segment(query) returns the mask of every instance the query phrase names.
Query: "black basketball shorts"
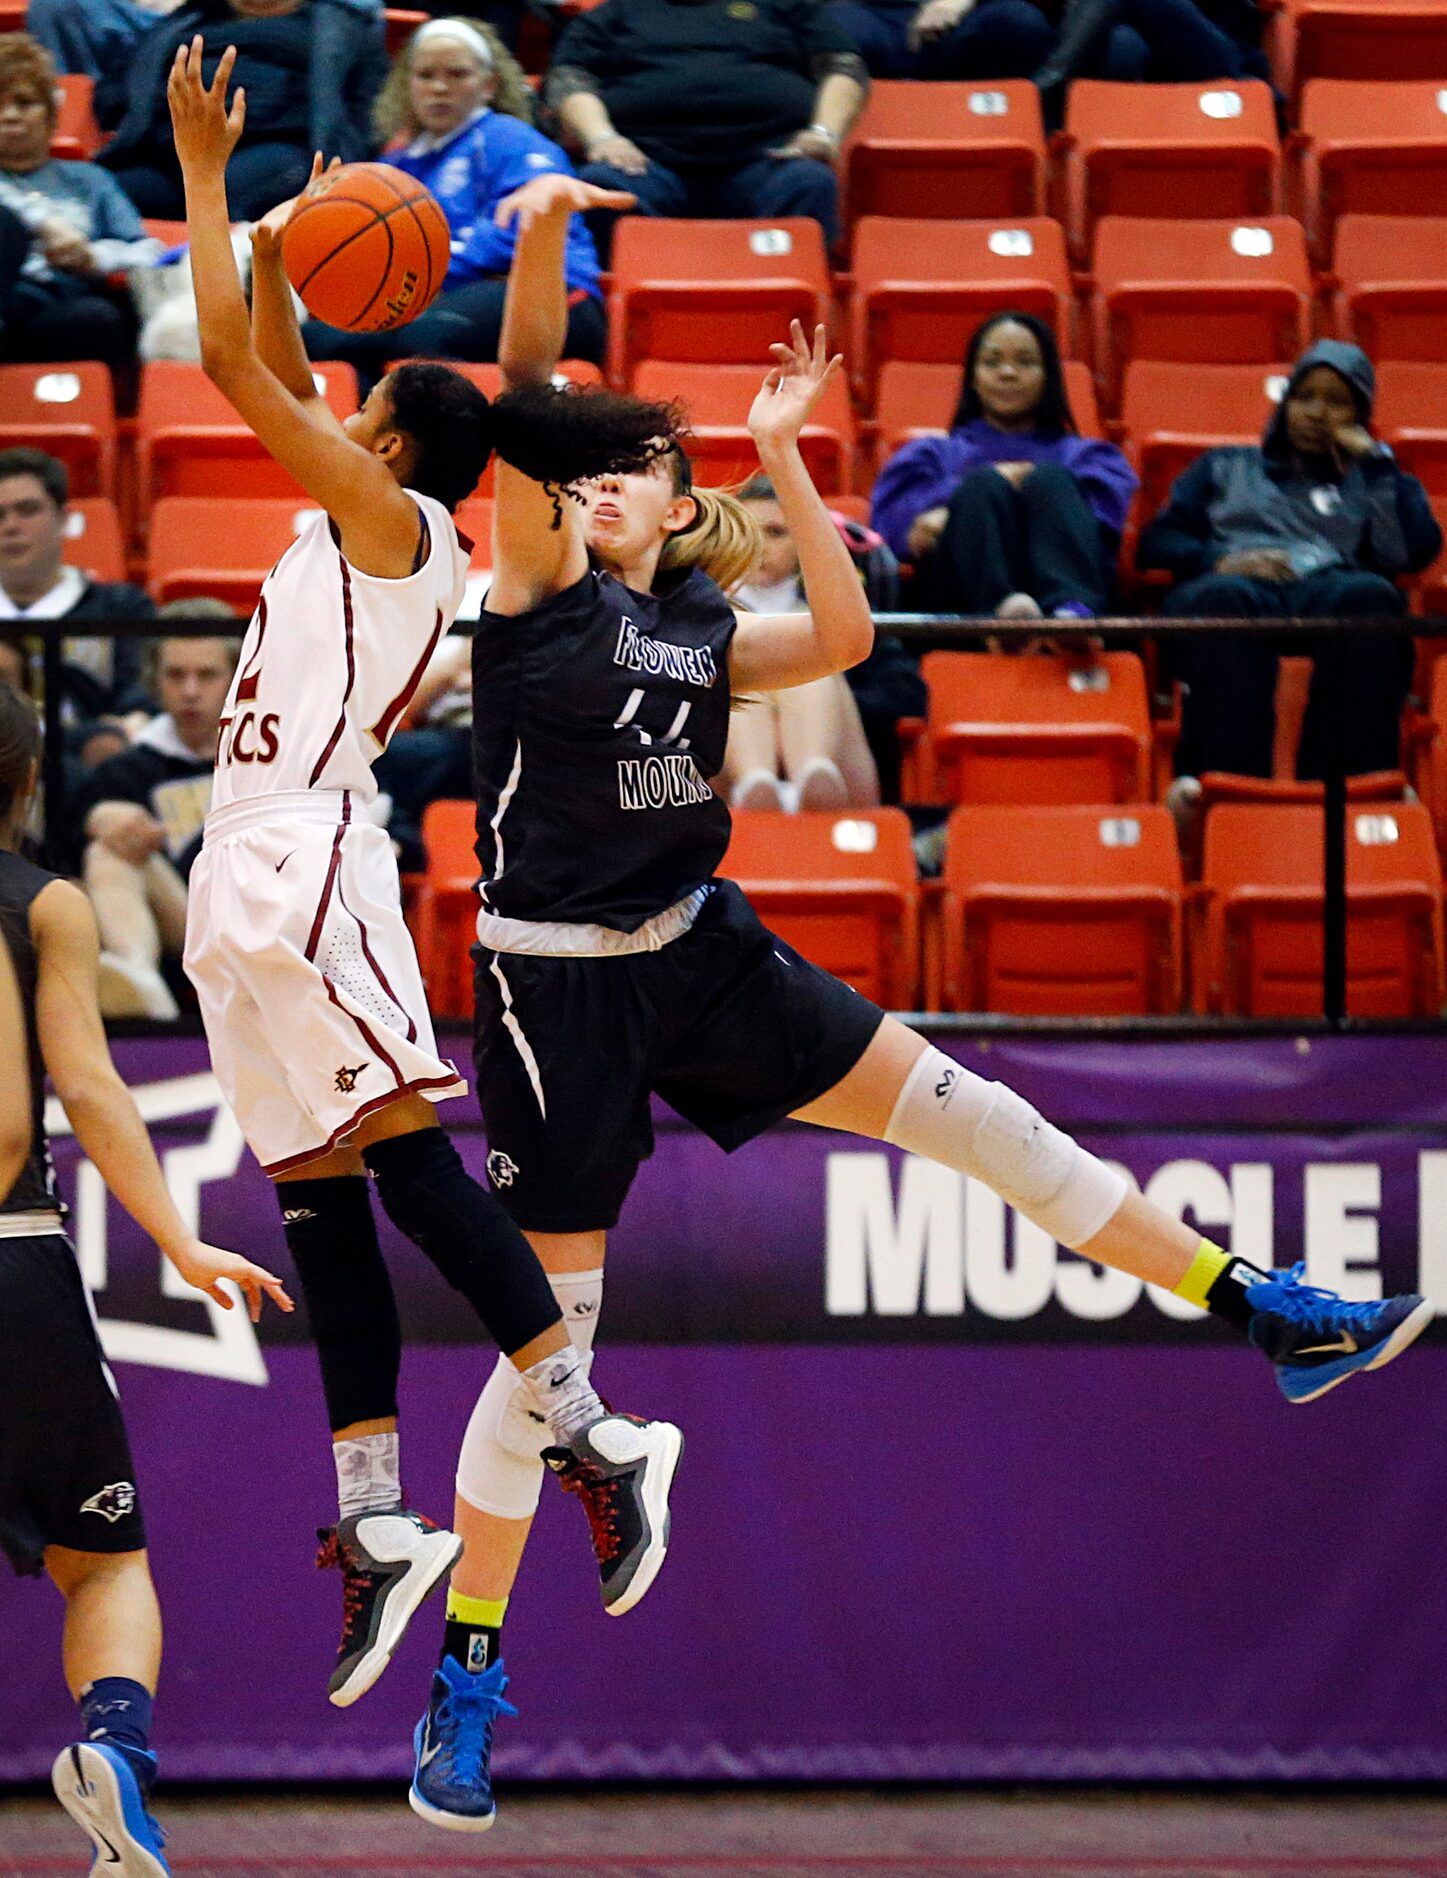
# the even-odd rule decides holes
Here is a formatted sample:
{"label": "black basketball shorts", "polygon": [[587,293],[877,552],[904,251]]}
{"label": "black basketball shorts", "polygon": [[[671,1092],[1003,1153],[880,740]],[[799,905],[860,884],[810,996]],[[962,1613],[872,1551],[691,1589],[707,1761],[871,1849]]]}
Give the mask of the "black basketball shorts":
{"label": "black basketball shorts", "polygon": [[475,949],[477,1002],[475,1055],[478,1095],[489,1144],[488,1173],[499,1199],[521,1227],[543,1232],[589,1231],[614,1225],[639,1167],[654,1149],[649,1095],[655,1093],[729,1152],[834,1087],[858,1062],[882,1021],[882,1010],[805,959],[763,926],[736,885],[719,881],[709,894],[692,928],[656,951],[601,958],[550,957]]}
{"label": "black basketball shorts", "polygon": [[144,1549],[145,1538],[130,1448],[112,1378],[105,1361],[74,1251],[64,1233],[0,1239],[0,1542],[18,1574],[38,1573],[46,1546],[55,1545],[91,1553],[123,1553]]}

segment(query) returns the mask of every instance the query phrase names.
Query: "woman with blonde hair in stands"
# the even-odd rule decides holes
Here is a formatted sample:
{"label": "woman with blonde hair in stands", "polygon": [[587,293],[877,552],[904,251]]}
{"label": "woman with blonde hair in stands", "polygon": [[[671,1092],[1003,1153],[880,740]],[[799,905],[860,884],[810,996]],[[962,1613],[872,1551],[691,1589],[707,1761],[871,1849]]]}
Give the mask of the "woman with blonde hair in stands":
{"label": "woman with blonde hair in stands", "polygon": [[[879,801],[879,779],[849,682],[837,672],[816,682],[752,698],[732,716],[722,777],[732,807],[744,809],[831,810],[875,807]],[[750,478],[737,494],[759,530],[760,548],[755,562],[731,596],[735,607],[749,613],[789,613],[805,607],[798,553],[772,483],[761,473]]]}
{"label": "woman with blonde hair in stands", "polygon": [[[987,1082],[810,962],[762,925],[735,883],[715,877],[729,841],[729,809],[709,786],[722,765],[734,694],[774,693],[840,673],[867,658],[874,630],[857,568],[800,455],[799,435],[841,364],[795,323],[750,411],[749,429],[794,541],[813,611],[736,613],[726,593],[758,559],[758,526],[733,496],[694,488],[673,414],[655,409],[652,461],[570,486],[498,462],[492,582],[473,647],[479,887],[475,1056],[491,1183],[559,1288],[577,1347],[591,1347],[602,1301],[605,1239],[651,1146],[654,1094],[730,1151],[788,1117],[871,1137],[985,1182],[1060,1243],[1214,1310],[1272,1359],[1289,1399],[1305,1401],[1406,1349],[1433,1314],[1417,1296],[1357,1305],[1302,1284],[1303,1266],[1271,1275],[1205,1241],[999,1083]],[[413,1807],[449,1830],[481,1830],[495,1815],[488,1765],[495,1721],[507,1712],[499,1633],[548,1464],[568,1490],[607,1492],[594,1461],[550,1448],[505,1365],[497,1366],[476,1403],[459,1456],[455,1521],[464,1546],[447,1605],[477,1694],[464,1721],[440,1675],[417,1735]],[[544,386],[557,363],[565,329],[564,253],[569,217],[594,201],[581,181],[554,176],[531,183],[497,211],[519,230],[500,351],[505,384]],[[581,431],[616,420],[617,398],[559,388]],[[762,1538],[731,1533],[741,1580],[755,1578],[769,1553]]]}
{"label": "woman with blonde hair in stands", "polygon": [[[403,148],[389,151],[388,161],[425,184],[441,204],[452,230],[452,259],[442,292],[430,307],[400,332],[355,335],[311,320],[303,330],[310,357],[350,361],[368,385],[378,380],[397,356],[495,361],[514,235],[494,222],[494,210],[504,197],[543,172],[573,173],[564,151],[532,126],[532,95],[521,69],[491,27],[475,20],[436,18],[418,29],[396,62],[376,106],[376,127],[384,140],[407,139]],[[591,237],[579,220],[570,232],[567,251],[568,317],[564,356],[601,362],[606,334],[597,256]]]}

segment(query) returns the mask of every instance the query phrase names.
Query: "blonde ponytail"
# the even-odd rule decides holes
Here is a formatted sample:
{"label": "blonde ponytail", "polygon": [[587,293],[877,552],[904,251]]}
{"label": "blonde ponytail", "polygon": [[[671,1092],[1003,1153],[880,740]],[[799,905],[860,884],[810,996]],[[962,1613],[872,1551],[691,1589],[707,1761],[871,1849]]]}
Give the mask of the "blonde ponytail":
{"label": "blonde ponytail", "polygon": [[754,517],[731,490],[693,487],[690,491],[696,505],[695,518],[685,530],[667,536],[660,559],[661,570],[682,569],[697,566],[726,592],[743,579],[759,557],[764,537]]}

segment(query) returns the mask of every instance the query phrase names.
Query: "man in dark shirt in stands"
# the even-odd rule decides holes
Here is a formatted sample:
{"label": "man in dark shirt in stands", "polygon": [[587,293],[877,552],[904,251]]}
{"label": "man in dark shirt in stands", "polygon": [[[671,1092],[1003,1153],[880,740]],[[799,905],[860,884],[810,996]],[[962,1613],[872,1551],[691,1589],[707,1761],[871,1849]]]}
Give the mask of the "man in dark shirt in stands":
{"label": "man in dark shirt in stands", "polygon": [[0,632],[13,639],[27,634],[27,622],[60,620],[97,623],[99,636],[69,637],[64,641],[64,711],[69,749],[86,766],[124,747],[129,740],[124,720],[134,714],[137,729],[154,708],[142,681],[142,643],[137,639],[112,639],[105,634],[112,621],[153,618],[155,609],[148,595],[128,583],[94,581],[63,561],[69,487],[66,466],[43,451],[27,448],[0,450]]}
{"label": "man in dark shirt in stands", "polygon": [[[586,163],[580,174],[591,183],[635,193],[640,213],[667,217],[812,218],[820,222],[831,247],[839,235],[835,158],[867,94],[868,73],[848,38],[817,0],[609,0],[573,21],[559,41],[546,95]],[[614,217],[606,216],[593,229],[606,258]]]}

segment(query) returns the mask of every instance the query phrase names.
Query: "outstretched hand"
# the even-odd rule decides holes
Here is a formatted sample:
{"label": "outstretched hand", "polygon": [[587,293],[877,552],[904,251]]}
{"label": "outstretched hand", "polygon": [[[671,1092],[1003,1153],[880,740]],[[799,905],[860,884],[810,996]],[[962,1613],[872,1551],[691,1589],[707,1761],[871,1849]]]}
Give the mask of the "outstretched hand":
{"label": "outstretched hand", "polygon": [[280,203],[253,225],[250,237],[254,248],[271,246],[278,243],[287,225],[299,206],[313,191],[322,178],[341,167],[341,157],[334,157],[328,164],[320,151],[313,156],[312,169],[307,184],[299,194]]}
{"label": "outstretched hand", "polygon": [[538,220],[598,209],[625,211],[635,206],[637,197],[628,192],[600,188],[569,175],[554,173],[535,178],[501,200],[494,213],[494,222],[502,230],[514,225],[518,234],[526,233]]}
{"label": "outstretched hand", "polygon": [[197,174],[209,172],[222,173],[243,132],[246,106],[244,88],[238,87],[228,109],[225,95],[237,57],[235,46],[228,46],[221,58],[209,89],[202,81],[203,39],[199,34],[178,48],[168,79],[167,93],[177,153],[184,173]]}
{"label": "outstretched hand", "polygon": [[750,433],[761,452],[770,447],[795,443],[831,380],[842,366],[842,355],[827,356],[825,326],[817,325],[811,347],[798,320],[791,323],[791,342],[774,344],[770,349],[775,361],[752,405],[748,421]]}
{"label": "outstretched hand", "polygon": [[252,1322],[259,1321],[264,1296],[269,1295],[282,1312],[290,1313],[295,1307],[278,1276],[237,1254],[194,1240],[180,1251],[170,1253],[171,1262],[184,1280],[227,1310],[232,1308],[232,1300],[219,1282],[226,1279],[244,1293]]}

